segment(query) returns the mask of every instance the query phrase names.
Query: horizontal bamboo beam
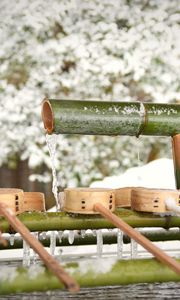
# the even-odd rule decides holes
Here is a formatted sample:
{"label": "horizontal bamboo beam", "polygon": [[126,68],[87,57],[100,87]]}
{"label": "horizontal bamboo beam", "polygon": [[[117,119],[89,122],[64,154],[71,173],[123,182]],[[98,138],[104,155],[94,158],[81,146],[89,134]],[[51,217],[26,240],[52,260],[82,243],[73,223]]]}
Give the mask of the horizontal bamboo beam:
{"label": "horizontal bamboo beam", "polygon": [[57,100],[47,99],[43,101],[42,110],[42,117],[45,128],[49,134],[53,133],[60,134],[75,134],[98,135],[122,135],[137,136],[142,135],[165,136],[172,136],[180,133],[180,105],[176,104],[145,103],[135,102],[125,102],[91,101]]}
{"label": "horizontal bamboo beam", "polygon": [[[34,231],[67,230],[95,229],[108,228],[116,228],[113,224],[104,218],[99,215],[84,215],[70,214],[63,212],[34,212],[30,213],[25,213],[18,215],[19,218],[30,231]],[[180,227],[180,218],[176,216],[163,217],[151,214],[152,213],[140,213],[126,209],[121,208],[116,210],[115,214],[124,220],[125,222],[133,227],[160,227],[165,228],[176,227]],[[2,217],[0,217],[0,231],[8,233],[12,233],[13,231],[11,227],[7,221]]]}
{"label": "horizontal bamboo beam", "polygon": [[[167,230],[163,229],[159,229],[157,230],[150,231],[140,230],[140,232],[141,234],[153,242],[166,241],[176,241],[180,240],[180,233],[179,229]],[[130,243],[131,241],[130,237],[126,236],[128,235],[123,235],[123,243],[126,244]]]}
{"label": "horizontal bamboo beam", "polygon": [[[91,245],[95,245],[97,242],[97,238],[94,234],[90,233],[86,233],[83,237],[79,234],[77,232],[74,236],[74,240],[72,244],[70,244],[68,238],[68,234],[63,235],[60,240],[58,236],[56,238],[56,246],[72,246]],[[161,241],[167,241],[180,240],[180,232],[178,229],[168,230],[161,229],[160,231],[159,229],[155,231],[141,231],[140,229],[141,234],[142,234],[150,240],[154,242]],[[0,242],[0,250],[11,249],[21,249],[23,246],[23,241],[21,237],[20,236],[16,236],[12,245],[9,239],[6,239],[6,244],[1,244]],[[117,242],[117,233],[115,232],[102,232],[103,242],[103,244],[116,244]],[[51,242],[50,239],[50,235],[47,234],[46,238],[42,237],[40,234],[39,239],[39,240],[45,247],[49,247]],[[127,244],[131,242],[131,240],[127,235],[123,235],[123,244]]]}
{"label": "horizontal bamboo beam", "polygon": [[[112,286],[115,285],[124,285],[142,283],[168,282],[172,281],[176,282],[180,281],[180,276],[161,263],[154,259],[123,260],[117,261],[113,257],[109,258],[101,259],[99,261],[96,259],[87,261],[68,263],[65,266],[65,270],[72,273],[71,274],[82,287]],[[0,294],[6,294],[39,291],[43,291],[59,289],[63,289],[63,286],[54,275],[42,267],[38,271],[38,266],[32,266],[28,269],[20,268],[15,269],[14,277],[11,272],[11,280],[3,280],[1,275],[0,288]],[[0,271],[3,272],[3,266]],[[7,265],[6,268],[6,273],[7,271]]]}

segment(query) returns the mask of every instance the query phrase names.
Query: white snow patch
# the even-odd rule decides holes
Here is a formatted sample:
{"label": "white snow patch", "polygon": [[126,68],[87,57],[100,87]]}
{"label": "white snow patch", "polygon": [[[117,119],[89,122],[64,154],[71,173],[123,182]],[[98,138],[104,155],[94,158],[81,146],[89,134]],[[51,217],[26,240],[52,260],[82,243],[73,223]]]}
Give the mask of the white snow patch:
{"label": "white snow patch", "polygon": [[166,199],[165,202],[167,209],[177,213],[180,214],[180,207],[178,206],[177,205],[175,199],[171,197],[170,197]]}
{"label": "white snow patch", "polygon": [[[91,260],[80,260],[79,263],[79,271],[81,274],[85,274],[89,272],[92,272],[96,274],[103,274],[111,271],[114,264],[116,263],[117,259],[116,257],[109,257],[105,259],[107,260],[102,259],[104,258],[99,258]],[[73,271],[74,273],[75,269],[73,269],[69,272]],[[69,271],[69,269],[67,270]]]}
{"label": "white snow patch", "polygon": [[17,267],[1,267],[0,277],[0,281],[7,281],[11,282],[15,279],[18,274],[16,268]]}
{"label": "white snow patch", "polygon": [[174,172],[173,162],[171,159],[163,158],[151,162],[145,165],[140,167],[136,167],[128,169],[125,173],[116,176],[112,176],[106,177],[101,181],[96,181],[91,184],[91,187],[102,187],[115,188],[135,186],[140,186],[150,188],[174,189],[176,189],[175,185]]}
{"label": "white snow patch", "polygon": [[30,266],[28,270],[28,275],[30,279],[36,279],[34,278],[38,277],[38,275],[44,273],[45,268],[43,266],[36,264],[34,264]]}

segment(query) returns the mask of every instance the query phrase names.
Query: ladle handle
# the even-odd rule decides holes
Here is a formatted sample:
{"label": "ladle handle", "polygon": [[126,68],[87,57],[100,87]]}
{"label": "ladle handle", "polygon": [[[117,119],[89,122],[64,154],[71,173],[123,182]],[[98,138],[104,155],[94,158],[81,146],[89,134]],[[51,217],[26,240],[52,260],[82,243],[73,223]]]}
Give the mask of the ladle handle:
{"label": "ladle handle", "polygon": [[173,156],[174,170],[176,184],[176,188],[179,189],[180,189],[180,134],[178,134],[172,137],[172,152]]}
{"label": "ladle handle", "polygon": [[120,218],[107,209],[101,204],[97,202],[94,206],[94,210],[98,212],[104,217],[114,224],[116,227],[120,229],[130,237],[142,246],[148,251],[154,255],[159,261],[167,265],[174,271],[178,274],[180,275],[180,263],[179,263],[173,258],[166,254],[166,253],[156,246],[150,241],[140,233],[126,223]]}
{"label": "ladle handle", "polygon": [[3,203],[0,203],[0,213],[7,219],[10,224],[16,231],[20,233],[23,238],[39,256],[43,261],[46,265],[67,288],[70,292],[78,292],[79,290],[79,286],[77,282],[66,272],[62,266],[60,266],[58,262],[47,252],[39,241],[33,236],[25,225],[18,219],[10,208]]}

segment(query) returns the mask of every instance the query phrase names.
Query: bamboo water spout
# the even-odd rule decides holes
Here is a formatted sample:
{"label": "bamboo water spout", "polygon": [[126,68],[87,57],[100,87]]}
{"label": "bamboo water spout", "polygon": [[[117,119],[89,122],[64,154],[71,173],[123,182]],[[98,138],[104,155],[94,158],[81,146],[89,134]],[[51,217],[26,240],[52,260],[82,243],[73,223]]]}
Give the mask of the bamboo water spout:
{"label": "bamboo water spout", "polygon": [[143,103],[137,102],[125,102],[91,101],[58,100],[44,99],[42,106],[42,117],[44,124],[44,126],[48,134],[56,133],[57,134],[71,134],[104,135],[113,135],[111,136],[122,135],[137,136],[142,135],[165,136],[173,136],[180,133],[180,105],[176,104]]}

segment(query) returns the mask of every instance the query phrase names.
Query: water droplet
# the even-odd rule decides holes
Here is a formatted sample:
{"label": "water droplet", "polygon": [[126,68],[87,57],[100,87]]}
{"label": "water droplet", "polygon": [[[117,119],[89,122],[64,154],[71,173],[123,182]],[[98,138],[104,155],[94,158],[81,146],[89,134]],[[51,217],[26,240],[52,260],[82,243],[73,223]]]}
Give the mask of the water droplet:
{"label": "water droplet", "polygon": [[81,237],[84,238],[86,234],[86,230],[82,229],[80,232]]}
{"label": "water droplet", "polygon": [[46,232],[42,232],[41,235],[42,239],[45,240],[46,238]]}
{"label": "water droplet", "polygon": [[13,246],[14,245],[15,235],[16,234],[11,234],[9,240],[11,246]]}
{"label": "water droplet", "polygon": [[73,244],[74,240],[74,231],[72,230],[70,230],[68,234],[68,238],[69,244]]}
{"label": "water droplet", "polygon": [[58,231],[59,244],[60,243],[62,242],[63,231]]}

